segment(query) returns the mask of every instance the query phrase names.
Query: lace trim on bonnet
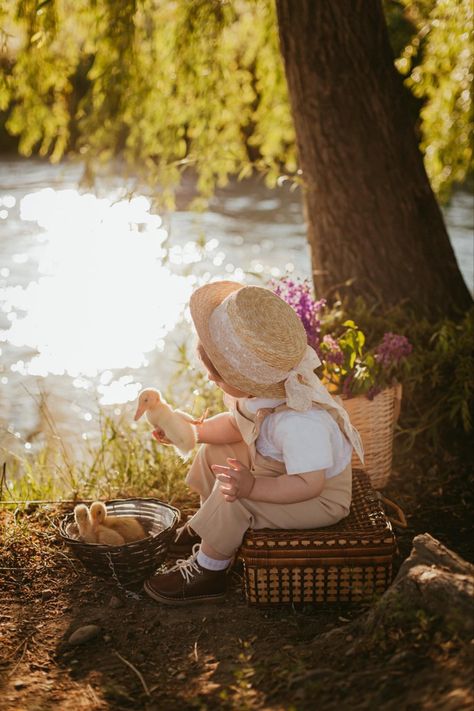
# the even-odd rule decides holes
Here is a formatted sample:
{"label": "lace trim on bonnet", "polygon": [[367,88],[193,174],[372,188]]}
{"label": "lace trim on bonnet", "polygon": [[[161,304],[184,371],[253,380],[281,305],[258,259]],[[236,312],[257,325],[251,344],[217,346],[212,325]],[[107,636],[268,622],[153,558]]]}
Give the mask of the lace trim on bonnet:
{"label": "lace trim on bonnet", "polygon": [[227,312],[227,305],[224,300],[212,313],[209,320],[209,330],[214,343],[232,367],[254,382],[258,382],[264,385],[284,381],[287,406],[297,411],[305,411],[311,408],[313,403],[319,404],[331,414],[352,444],[362,463],[364,462],[364,452],[362,442],[358,431],[352,424],[345,408],[332,396],[314,371],[322,363],[314,350],[308,345],[301,361],[291,371],[283,371],[268,365],[243,344],[235,331]]}

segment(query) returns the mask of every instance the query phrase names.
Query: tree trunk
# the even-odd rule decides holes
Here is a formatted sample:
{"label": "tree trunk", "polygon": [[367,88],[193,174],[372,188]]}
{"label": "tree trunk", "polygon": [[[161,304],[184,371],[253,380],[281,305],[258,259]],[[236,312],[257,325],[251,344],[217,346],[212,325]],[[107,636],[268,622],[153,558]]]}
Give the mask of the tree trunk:
{"label": "tree trunk", "polygon": [[402,300],[413,307],[415,314],[433,319],[437,315],[459,316],[473,303],[458,267],[438,204],[429,183],[418,146],[401,78],[395,68],[380,0],[276,0],[280,38],[295,125],[300,164],[303,174],[305,208],[317,296],[360,295],[387,306]]}
{"label": "tree trunk", "polygon": [[474,566],[443,545],[427,533],[414,537],[411,554],[402,564],[392,585],[368,615],[365,621],[366,629],[374,629],[382,624],[389,624],[396,610],[406,611],[420,609],[443,620],[444,624],[462,636],[471,637],[474,632]]}

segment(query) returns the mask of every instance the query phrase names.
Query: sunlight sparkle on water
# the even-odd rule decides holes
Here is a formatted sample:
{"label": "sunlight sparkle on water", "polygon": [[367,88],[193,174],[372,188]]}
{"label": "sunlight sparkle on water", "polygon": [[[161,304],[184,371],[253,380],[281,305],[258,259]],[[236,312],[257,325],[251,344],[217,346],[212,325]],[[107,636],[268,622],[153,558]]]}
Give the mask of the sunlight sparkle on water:
{"label": "sunlight sparkle on water", "polygon": [[[0,288],[0,303],[7,312],[13,311],[10,327],[0,332],[0,340],[35,349],[37,353],[27,365],[29,375],[67,374],[73,377],[98,375],[101,371],[127,367],[138,368],[146,362],[144,354],[162,346],[162,339],[177,323],[189,298],[195,279],[174,274],[164,265],[166,232],[159,216],[150,214],[150,202],[143,196],[117,202],[72,190],[55,190],[48,188],[25,195],[20,204],[21,219],[35,222],[43,229],[32,257],[38,261],[38,276],[25,287],[13,286]],[[137,387],[129,383],[109,384],[103,381],[104,397],[109,400],[114,385],[121,403],[126,388],[129,398]],[[184,262],[197,260],[198,255],[187,245],[180,256]],[[19,253],[12,258],[15,263],[22,264],[27,256]]]}

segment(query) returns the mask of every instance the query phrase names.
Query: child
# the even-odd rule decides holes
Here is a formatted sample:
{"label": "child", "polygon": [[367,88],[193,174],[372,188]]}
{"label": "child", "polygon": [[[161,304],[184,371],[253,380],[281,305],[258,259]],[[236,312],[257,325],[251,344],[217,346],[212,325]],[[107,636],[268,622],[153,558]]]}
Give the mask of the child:
{"label": "child", "polygon": [[[196,425],[200,448],[186,478],[188,485],[201,495],[201,507],[180,532],[178,542],[192,554],[166,571],[156,574],[145,583],[145,591],[157,601],[167,604],[188,604],[221,600],[225,595],[227,570],[248,528],[300,529],[321,527],[336,523],[349,514],[352,481],[351,458],[353,446],[363,461],[361,441],[345,410],[329,393],[313,371],[320,363],[314,350],[308,346],[304,327],[292,308],[268,289],[222,280],[197,289],[191,297],[190,308],[199,339],[198,352],[209,376],[225,393],[224,400],[229,410]],[[153,433],[160,442],[167,443],[161,431]]]}

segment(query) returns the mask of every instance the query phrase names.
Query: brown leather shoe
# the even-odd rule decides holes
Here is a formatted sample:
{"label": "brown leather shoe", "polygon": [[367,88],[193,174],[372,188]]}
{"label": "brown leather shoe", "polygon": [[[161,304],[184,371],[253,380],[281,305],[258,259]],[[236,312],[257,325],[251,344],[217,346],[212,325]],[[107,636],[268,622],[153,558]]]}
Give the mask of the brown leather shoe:
{"label": "brown leather shoe", "polygon": [[161,603],[171,605],[186,605],[207,602],[218,602],[224,600],[227,586],[227,569],[220,571],[212,571],[204,568],[199,565],[196,558],[199,551],[199,544],[195,544],[192,555],[187,560],[178,560],[175,565],[163,572],[156,574],[144,583],[144,590],[151,597]]}
{"label": "brown leather shoe", "polygon": [[187,556],[192,553],[194,545],[201,542],[201,537],[197,534],[185,524],[185,525],[178,530],[174,540],[170,545],[168,551],[172,556],[173,554]]}

